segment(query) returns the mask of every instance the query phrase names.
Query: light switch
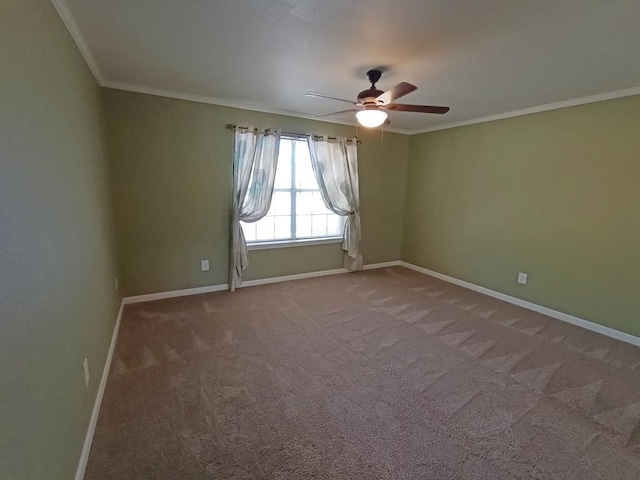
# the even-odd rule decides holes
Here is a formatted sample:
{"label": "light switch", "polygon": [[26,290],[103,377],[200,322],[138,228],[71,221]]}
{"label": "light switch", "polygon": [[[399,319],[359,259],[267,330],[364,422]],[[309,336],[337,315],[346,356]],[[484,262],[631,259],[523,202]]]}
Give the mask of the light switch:
{"label": "light switch", "polygon": [[201,270],[204,271],[209,271],[209,260],[201,260]]}

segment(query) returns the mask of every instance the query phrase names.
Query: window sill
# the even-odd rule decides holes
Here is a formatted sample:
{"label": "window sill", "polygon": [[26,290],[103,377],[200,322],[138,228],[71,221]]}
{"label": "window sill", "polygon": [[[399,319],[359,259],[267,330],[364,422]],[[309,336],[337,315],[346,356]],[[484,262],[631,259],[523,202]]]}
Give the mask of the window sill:
{"label": "window sill", "polygon": [[320,245],[327,244],[342,243],[343,239],[342,237],[328,237],[324,238],[316,238],[295,240],[291,240],[268,242],[253,243],[247,244],[248,250],[259,250],[294,247],[307,246]]}

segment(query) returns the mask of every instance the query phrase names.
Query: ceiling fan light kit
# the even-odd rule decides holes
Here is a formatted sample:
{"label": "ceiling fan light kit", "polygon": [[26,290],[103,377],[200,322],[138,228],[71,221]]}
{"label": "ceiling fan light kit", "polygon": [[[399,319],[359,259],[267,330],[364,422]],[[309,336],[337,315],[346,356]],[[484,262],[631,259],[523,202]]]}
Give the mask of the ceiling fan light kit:
{"label": "ceiling fan light kit", "polygon": [[396,104],[392,102],[414,91],[417,87],[406,82],[401,82],[388,91],[384,92],[376,88],[376,83],[380,79],[382,72],[376,68],[367,72],[368,79],[371,84],[370,88],[359,93],[355,102],[319,93],[307,93],[306,96],[329,99],[350,103],[356,107],[355,109],[321,115],[328,116],[351,111],[355,111],[358,123],[364,127],[371,128],[375,128],[387,122],[388,115],[385,110],[390,110],[437,114],[444,114],[449,111],[449,107],[445,107],[418,105]]}
{"label": "ceiling fan light kit", "polygon": [[388,116],[386,112],[382,110],[374,108],[375,109],[364,109],[356,112],[356,117],[360,125],[364,127],[373,128],[377,127],[381,125],[386,121]]}

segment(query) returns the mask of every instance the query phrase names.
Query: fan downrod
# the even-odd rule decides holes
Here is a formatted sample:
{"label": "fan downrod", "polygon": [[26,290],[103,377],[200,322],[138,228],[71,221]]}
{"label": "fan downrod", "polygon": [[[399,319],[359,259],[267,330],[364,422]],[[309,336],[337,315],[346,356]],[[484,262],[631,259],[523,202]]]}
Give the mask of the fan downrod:
{"label": "fan downrod", "polygon": [[367,76],[369,80],[372,85],[372,89],[375,89],[375,85],[379,80],[381,77],[382,73],[381,71],[376,69],[372,69],[367,72]]}
{"label": "fan downrod", "polygon": [[358,94],[357,101],[366,104],[376,104],[375,99],[384,92],[376,88],[376,82],[381,78],[382,72],[376,69],[371,69],[367,73],[368,78],[371,84],[370,88],[362,91]]}

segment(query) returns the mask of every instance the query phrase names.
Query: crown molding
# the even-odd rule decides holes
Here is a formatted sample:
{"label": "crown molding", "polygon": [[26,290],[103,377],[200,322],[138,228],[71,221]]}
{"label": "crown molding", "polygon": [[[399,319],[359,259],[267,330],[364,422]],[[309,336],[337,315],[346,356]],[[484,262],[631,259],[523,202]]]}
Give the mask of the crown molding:
{"label": "crown molding", "polygon": [[499,120],[515,117],[575,106],[636,95],[640,95],[640,86],[631,88],[613,91],[584,97],[551,103],[523,109],[506,112],[498,114],[447,124],[421,129],[408,131],[408,135],[412,135],[437,131]]}
{"label": "crown molding", "polygon": [[[189,94],[120,82],[109,81],[104,78],[98,65],[90,51],[88,46],[65,0],[51,0],[58,13],[73,39],[96,80],[101,87],[176,99],[259,112],[286,116],[328,123],[358,127],[357,123],[344,120],[316,116],[282,109],[268,108],[240,102],[226,100],[205,96]],[[410,134],[409,130],[386,128],[387,132],[403,134]]]}
{"label": "crown molding", "polygon": [[[357,122],[353,122],[325,117],[320,118],[313,115],[280,109],[257,106],[246,103],[226,100],[205,96],[189,94],[119,82],[106,81],[103,76],[97,63],[92,55],[84,38],[65,0],[51,0],[76,44],[99,85],[103,87],[182,100],[266,113],[306,119],[321,122],[345,125],[357,127]],[[640,95],[640,86],[613,91],[521,109],[488,116],[419,129],[411,130],[393,128],[385,129],[385,131],[407,135],[413,135],[432,132],[483,123],[564,108],[630,96]]]}
{"label": "crown molding", "polygon": [[[463,121],[415,130],[410,130],[389,128],[384,131],[408,135],[415,135],[483,123],[499,120],[592,103],[636,95],[640,95],[640,86],[631,88],[619,90],[542,105]],[[357,123],[337,119],[321,118],[303,113],[279,109],[260,107],[240,102],[231,101],[205,96],[187,94],[160,89],[123,83],[106,81],[100,83],[103,87],[176,99],[240,109],[280,115],[329,123],[339,124],[357,127]]]}
{"label": "crown molding", "polygon": [[81,54],[88,66],[99,85],[103,86],[104,81],[99,67],[90,51],[88,46],[68,6],[64,0],[51,0],[54,6],[78,48]]}
{"label": "crown molding", "polygon": [[[101,83],[102,87],[169,98],[232,108],[305,119],[321,122],[345,125],[354,127],[358,127],[357,123],[343,120],[316,116],[299,112],[253,105],[248,103],[225,100],[213,97],[181,93],[173,91],[119,82],[105,81]],[[386,128],[385,132],[405,134],[409,134],[409,131],[400,129]]]}

